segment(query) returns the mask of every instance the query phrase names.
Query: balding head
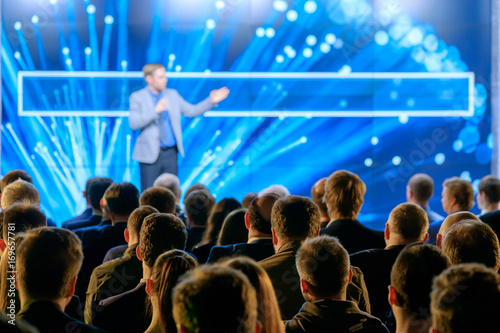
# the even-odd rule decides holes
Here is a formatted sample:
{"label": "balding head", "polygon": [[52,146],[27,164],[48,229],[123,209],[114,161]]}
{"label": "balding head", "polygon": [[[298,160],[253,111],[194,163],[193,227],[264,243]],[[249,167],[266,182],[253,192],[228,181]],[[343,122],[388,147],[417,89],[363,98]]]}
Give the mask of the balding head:
{"label": "balding head", "polygon": [[437,247],[441,248],[442,239],[450,227],[459,222],[462,221],[471,219],[472,220],[480,221],[480,219],[478,218],[472,213],[468,211],[460,211],[462,212],[458,212],[448,215],[442,223],[440,228],[436,239],[436,243]]}
{"label": "balding head", "polygon": [[153,184],[154,187],[163,187],[169,189],[176,197],[176,203],[180,203],[179,202],[181,195],[180,182],[177,176],[173,174],[169,173],[164,173],[159,176],[156,179]]}
{"label": "balding head", "polygon": [[258,232],[262,234],[271,235],[271,215],[273,206],[275,202],[279,199],[278,195],[272,193],[268,193],[258,197],[251,202],[248,209],[248,213],[245,214],[245,220],[247,228]]}
{"label": "balding head", "polygon": [[320,209],[321,215],[321,217],[328,217],[328,210],[326,204],[323,199],[323,198],[325,194],[325,186],[327,179],[328,178],[324,177],[317,181],[313,186],[311,190],[311,195],[313,202],[317,204]]}
{"label": "balding head", "polygon": [[387,245],[405,245],[420,242],[425,242],[428,236],[427,232],[429,225],[427,214],[425,212],[419,205],[411,203],[404,203],[395,207],[391,212],[385,228],[385,237]]}

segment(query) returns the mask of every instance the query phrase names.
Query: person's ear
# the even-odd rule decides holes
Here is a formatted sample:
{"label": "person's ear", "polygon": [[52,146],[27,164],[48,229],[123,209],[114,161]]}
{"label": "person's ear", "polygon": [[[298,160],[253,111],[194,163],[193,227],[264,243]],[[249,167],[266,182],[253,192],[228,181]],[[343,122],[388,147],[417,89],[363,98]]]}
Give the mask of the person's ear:
{"label": "person's ear", "polygon": [[389,293],[388,296],[388,300],[390,305],[400,306],[397,298],[397,294],[393,286],[391,285],[389,285],[388,288]]}
{"label": "person's ear", "polygon": [[436,246],[440,249],[442,249],[442,236],[443,238],[442,234],[439,234],[438,232],[436,239]]}
{"label": "person's ear", "polygon": [[258,320],[257,320],[255,329],[255,333],[261,333],[262,331],[262,323]]}
{"label": "person's ear", "polygon": [[274,230],[275,229],[271,229],[272,233],[272,237],[273,245],[277,245],[278,243],[278,237],[277,239],[276,234]]}
{"label": "person's ear", "polygon": [[353,273],[351,268],[349,268],[349,274],[348,283],[349,285],[352,281]]}
{"label": "person's ear", "polygon": [[100,201],[100,203],[99,203],[101,211],[104,211],[104,198],[101,198]]}
{"label": "person's ear", "polygon": [[0,239],[0,251],[3,251],[1,252],[5,251],[6,247],[5,241],[4,239]]}
{"label": "person's ear", "polygon": [[250,221],[249,214],[247,211],[245,214],[245,223],[246,229],[248,229],[249,231],[251,224],[250,226]]}
{"label": "person's ear", "polygon": [[128,228],[125,228],[124,231],[124,237],[126,242],[129,243],[130,237]]}
{"label": "person's ear", "polygon": [[152,281],[149,277],[146,282],[146,291],[149,296],[152,296]]}
{"label": "person's ear", "polygon": [[435,329],[432,327],[430,327],[429,332],[430,333],[439,333],[437,329]]}
{"label": "person's ear", "polygon": [[310,290],[309,286],[305,280],[301,279],[300,280],[300,284],[302,293],[304,294],[308,294],[310,293],[309,289]]}
{"label": "person's ear", "polygon": [[136,249],[136,253],[137,257],[140,261],[144,261],[143,260],[140,250],[140,245],[138,245]]}
{"label": "person's ear", "polygon": [[77,277],[76,276],[71,280],[67,295],[64,297],[69,298],[73,297],[74,293],[75,293]]}
{"label": "person's ear", "polygon": [[423,243],[426,243],[429,237],[429,233],[426,233],[423,240]]}
{"label": "person's ear", "polygon": [[186,327],[181,324],[180,326],[179,333],[189,333],[189,331]]}
{"label": "person's ear", "polygon": [[178,217],[178,213],[176,212],[174,212],[174,214],[177,218]]}
{"label": "person's ear", "polygon": [[390,235],[389,224],[388,222],[385,223],[384,236],[385,240],[389,240]]}
{"label": "person's ear", "polygon": [[86,198],[87,198],[87,196],[86,191],[83,191],[83,197]]}

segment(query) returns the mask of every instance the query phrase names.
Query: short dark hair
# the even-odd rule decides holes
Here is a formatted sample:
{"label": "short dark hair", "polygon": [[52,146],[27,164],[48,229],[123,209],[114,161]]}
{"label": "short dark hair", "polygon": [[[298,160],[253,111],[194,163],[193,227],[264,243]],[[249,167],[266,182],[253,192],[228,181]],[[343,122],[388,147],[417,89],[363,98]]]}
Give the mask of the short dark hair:
{"label": "short dark hair", "polygon": [[272,208],[274,204],[280,197],[273,193],[268,193],[254,199],[250,204],[248,210],[249,217],[250,223],[252,228],[262,233],[267,234],[271,234],[271,218]]}
{"label": "short dark hair", "polygon": [[481,263],[497,271],[500,267],[500,247],[498,238],[492,228],[485,223],[471,219],[461,221],[451,226],[445,234],[442,241],[442,250],[450,257],[451,261],[454,265],[473,262]]}
{"label": "short dark hair", "polygon": [[16,259],[17,277],[20,291],[28,296],[32,299],[40,299],[49,300],[65,297],[68,292],[72,279],[78,275],[83,260],[83,256],[80,239],[71,231],[64,229],[60,229],[53,227],[42,227],[31,230],[27,232],[25,238],[18,247]]}
{"label": "short dark hair", "polygon": [[500,317],[497,312],[500,307],[500,277],[496,271],[479,264],[472,263],[449,267],[434,280],[431,296],[432,327],[440,332],[500,332]]}
{"label": "short dark hair", "polygon": [[0,181],[0,193],[3,193],[4,188],[15,181],[19,179],[21,179],[27,182],[32,184],[33,182],[32,178],[30,177],[26,171],[22,170],[12,170],[8,172],[4,175],[4,176]]}
{"label": "short dark hair", "polygon": [[100,202],[104,195],[106,191],[114,182],[109,178],[103,177],[95,177],[88,180],[87,184],[90,183],[89,187],[86,193],[91,202],[92,208],[96,210],[100,210]]}
{"label": "short dark hair", "polygon": [[139,237],[141,228],[145,218],[150,215],[154,213],[159,213],[159,211],[155,208],[151,206],[146,205],[137,208],[131,213],[127,222],[127,229]]}
{"label": "short dark hair", "polygon": [[8,240],[9,232],[15,234],[39,227],[46,226],[46,215],[40,210],[39,205],[21,201],[13,204],[3,211],[3,227],[2,225],[3,238],[6,242]]}
{"label": "short dark hair", "polygon": [[139,201],[140,206],[148,205],[154,207],[161,213],[168,213],[172,214],[175,213],[176,203],[176,197],[174,193],[170,190],[164,187],[157,186],[146,189],[141,195]]}
{"label": "short dark hair", "polygon": [[254,199],[258,197],[258,193],[256,192],[248,192],[244,197],[241,203],[244,208],[248,209],[249,207],[249,206]]}
{"label": "short dark hair", "polygon": [[202,226],[206,225],[209,216],[212,210],[216,203],[214,198],[208,191],[204,190],[195,190],[188,194],[184,201],[185,210],[190,219],[196,224]]}
{"label": "short dark hair", "polygon": [[498,203],[500,200],[500,180],[497,178],[491,175],[487,175],[481,179],[478,185],[478,191],[481,192],[485,193],[488,200],[489,201],[493,203]]}
{"label": "short dark hair", "polygon": [[185,326],[189,332],[212,332],[241,333],[254,333],[257,320],[257,303],[255,289],[244,274],[232,268],[218,265],[206,265],[197,268],[186,274],[183,280],[178,283],[173,292],[173,314],[177,325]]}
{"label": "short dark hair", "polygon": [[159,213],[155,213],[146,217],[143,222],[140,232],[140,253],[144,262],[148,267],[152,268],[159,255],[166,251],[176,249],[184,250],[186,245],[187,235],[186,227],[182,221],[172,214]]}
{"label": "short dark hair", "polygon": [[125,183],[113,184],[105,191],[104,197],[107,207],[114,213],[118,215],[128,215],[135,209],[139,206],[139,191],[134,185],[130,183],[124,182]]}
{"label": "short dark hair", "polygon": [[418,205],[411,203],[404,203],[397,206],[391,211],[388,222],[389,222],[389,231],[399,235],[404,239],[408,241],[423,241],[425,235],[429,227],[429,221],[426,212]]}
{"label": "short dark hair", "polygon": [[328,177],[326,185],[325,202],[328,208],[329,217],[339,216],[345,219],[355,219],[359,213],[364,202],[364,195],[366,191],[366,185],[356,174],[345,170],[341,170],[335,172]]}
{"label": "short dark hair", "polygon": [[199,183],[196,183],[192,185],[186,190],[185,196],[183,202],[185,205],[185,202],[189,194],[194,191],[199,190],[204,190],[210,193],[209,189],[204,185]]}
{"label": "short dark hair", "polygon": [[304,239],[316,236],[320,228],[320,214],[318,206],[310,199],[305,197],[291,195],[284,198],[281,198],[275,202],[272,211],[272,227],[278,237],[283,239],[302,238]]}
{"label": "short dark hair", "polygon": [[434,189],[434,184],[433,179],[428,175],[423,173],[419,173],[412,176],[408,182],[408,186],[410,190],[413,194],[417,202],[428,202],[433,195]]}
{"label": "short dark hair", "polygon": [[430,311],[429,307],[430,301],[430,294],[433,278],[438,275],[447,268],[451,266],[451,262],[445,253],[438,248],[429,244],[414,244],[408,246],[401,251],[394,264],[391,271],[391,286],[395,289],[399,306],[404,309],[406,313],[410,314],[414,317],[420,319],[425,319],[430,318]]}
{"label": "short dark hair", "polygon": [[321,213],[325,216],[328,216],[328,209],[324,199],[325,193],[325,187],[327,179],[326,177],[319,180],[315,183],[311,189],[311,195],[313,202],[317,204],[319,208]]}
{"label": "short dark hair", "polygon": [[340,243],[337,238],[329,236],[321,236],[305,240],[298,251],[296,257],[296,266],[301,279],[305,280],[309,285],[315,297],[326,298],[337,294],[347,287],[349,280],[349,271],[350,263],[348,253]]}
{"label": "short dark hair", "polygon": [[460,208],[460,210],[467,211],[471,209],[473,205],[474,195],[474,191],[470,182],[465,180],[458,177],[447,178],[443,183],[443,187],[446,187],[448,196],[450,198],[456,198],[456,203]]}

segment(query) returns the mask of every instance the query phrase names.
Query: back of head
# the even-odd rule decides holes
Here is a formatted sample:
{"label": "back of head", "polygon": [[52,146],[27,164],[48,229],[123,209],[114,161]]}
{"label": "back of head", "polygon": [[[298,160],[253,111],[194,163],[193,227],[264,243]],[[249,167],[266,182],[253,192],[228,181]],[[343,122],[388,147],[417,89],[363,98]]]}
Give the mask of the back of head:
{"label": "back of head", "polygon": [[140,253],[144,262],[148,267],[152,268],[159,255],[169,250],[178,249],[184,250],[187,238],[187,232],[184,223],[178,218],[172,214],[154,213],[145,218],[140,231]]}
{"label": "back of head", "polygon": [[33,184],[23,180],[19,179],[8,185],[2,190],[1,204],[2,209],[6,209],[15,202],[20,201],[27,201],[34,204],[40,204],[40,196],[38,191]]}
{"label": "back of head", "polygon": [[345,170],[341,170],[335,172],[329,176],[326,185],[325,201],[328,208],[328,212],[331,219],[335,218],[346,219],[355,219],[360,211],[364,201],[364,195],[366,191],[366,186],[362,180],[354,173]]}
{"label": "back of head", "polygon": [[500,332],[500,318],[497,313],[500,306],[500,276],[493,270],[479,264],[463,264],[448,268],[434,280],[431,296],[432,327],[440,333]]}
{"label": "back of head", "polygon": [[131,213],[127,222],[127,228],[130,232],[139,237],[141,228],[145,218],[150,215],[156,213],[160,213],[157,209],[151,206],[142,206],[137,208]]}
{"label": "back of head", "polygon": [[322,178],[315,183],[311,189],[311,195],[313,202],[317,204],[320,209],[322,216],[328,216],[328,209],[324,200],[325,192],[325,187],[327,179],[328,178]]}
{"label": "back of head", "polygon": [[210,192],[206,186],[202,184],[198,183],[194,183],[196,184],[191,185],[187,190],[185,194],[185,195],[184,199],[183,204],[185,204],[185,202],[189,194],[194,191],[199,190],[204,190],[210,193]]}
{"label": "back of head", "polygon": [[154,187],[163,187],[169,189],[176,197],[180,196],[180,182],[177,176],[173,174],[169,173],[164,173],[159,176],[156,179],[153,184]]}
{"label": "back of head", "polygon": [[106,190],[104,196],[105,202],[108,209],[112,212],[117,215],[128,215],[135,209],[139,206],[139,191],[134,185],[130,183],[124,182],[125,183],[113,184]]}
{"label": "back of head", "polygon": [[223,262],[222,264],[235,269],[243,273],[249,280],[256,292],[258,307],[258,319],[262,326],[262,332],[269,332],[278,333],[283,332],[283,328],[281,320],[281,315],[273,285],[266,271],[256,262],[252,259],[243,256],[239,257],[236,257]]}
{"label": "back of head", "polygon": [[271,215],[273,206],[275,202],[279,199],[278,195],[272,193],[268,193],[258,197],[251,202],[248,209],[250,224],[252,228],[264,234],[271,234]]}
{"label": "back of head", "polygon": [[241,208],[241,204],[234,198],[224,198],[217,202],[214,206],[208,219],[207,223],[207,227],[202,237],[202,240],[200,244],[206,244],[215,242],[218,238],[221,229],[225,219],[232,211],[236,210]]}
{"label": "back of head", "polygon": [[3,238],[6,242],[10,236],[14,236],[15,234],[39,227],[46,226],[46,217],[37,204],[32,204],[29,202],[21,201],[13,204],[6,209],[3,213],[3,225],[2,229],[3,233]]}
{"label": "back of head", "polygon": [[391,275],[391,286],[395,289],[397,297],[398,305],[409,315],[416,319],[425,319],[430,318],[430,311],[429,307],[430,301],[430,294],[433,278],[452,265],[446,254],[438,248],[428,244],[415,244],[406,247],[399,255],[392,268]]}
{"label": "back of head", "polygon": [[160,324],[163,332],[176,332],[176,326],[172,314],[172,292],[181,275],[197,267],[198,264],[194,257],[188,253],[181,250],[170,250],[160,255],[155,262],[152,272],[151,279],[153,281],[152,288],[152,294],[157,296],[160,310]]}
{"label": "back of head", "polygon": [[19,246],[16,256],[16,265],[18,286],[22,298],[36,300],[55,300],[66,297],[72,280],[78,275],[83,259],[83,255],[80,241],[74,233],[65,229],[59,229],[52,227],[43,227],[28,231],[24,239]]}
{"label": "back of head", "polygon": [[245,195],[241,203],[243,207],[244,208],[248,209],[252,201],[258,197],[258,193],[256,192],[250,192]]}
{"label": "back of head", "polygon": [[403,240],[409,242],[418,242],[423,241],[427,232],[429,225],[427,214],[420,206],[412,203],[404,203],[395,207],[391,212],[388,221],[389,228],[391,235],[395,234]]}
{"label": "back of head", "polygon": [[466,220],[475,220],[479,222],[481,221],[477,216],[472,213],[468,211],[463,211],[459,212],[453,213],[447,216],[441,225],[441,226],[439,230],[439,234],[444,235],[451,226],[461,221]]}
{"label": "back of head", "polygon": [[494,203],[498,203],[500,200],[500,180],[497,178],[490,175],[483,177],[480,181],[478,185],[478,191],[484,193],[488,199],[489,202]]}
{"label": "back of head", "polygon": [[412,193],[416,201],[420,203],[427,203],[433,195],[434,189],[434,184],[433,179],[428,175],[423,173],[414,174],[410,179],[408,183],[408,188]]}
{"label": "back of head", "polygon": [[277,237],[282,240],[296,240],[310,238],[315,236],[318,234],[320,227],[320,214],[318,206],[308,198],[297,196],[287,196],[276,201],[272,210],[272,227]]}
{"label": "back of head", "polygon": [[190,332],[215,332],[238,333],[254,333],[257,321],[257,303],[255,290],[250,283],[245,275],[234,269],[217,265],[206,265],[192,271],[175,287],[173,295],[173,314],[178,327],[182,325]]}
{"label": "back of head", "polygon": [[32,184],[33,183],[32,179],[25,170],[10,170],[0,181],[0,193],[3,193],[5,187],[17,180],[20,179]]}
{"label": "back of head", "polygon": [[189,193],[186,197],[184,201],[185,209],[187,214],[192,222],[197,225],[202,226],[206,226],[208,218],[212,210],[216,203],[214,198],[208,191],[204,190],[196,190]]}
{"label": "back of head", "polygon": [[443,237],[442,246],[443,251],[450,257],[451,262],[455,265],[474,262],[481,263],[497,271],[500,267],[500,247],[498,237],[491,228],[487,224],[473,220],[465,220],[452,225]]}
{"label": "back of head", "polygon": [[90,183],[89,187],[86,193],[90,200],[93,209],[100,211],[100,202],[104,195],[106,191],[114,182],[109,178],[103,177],[93,177],[86,183],[88,184]]}
{"label": "back of head", "polygon": [[447,178],[443,183],[443,188],[446,188],[448,198],[456,198],[456,203],[462,211],[468,211],[472,208],[473,204],[474,196],[474,191],[471,183],[465,180],[458,177]]}
{"label": "back of head", "polygon": [[139,201],[140,206],[148,205],[156,208],[159,212],[163,213],[167,213],[174,214],[176,207],[176,197],[172,191],[164,187],[152,187],[145,190],[141,195]]}
{"label": "back of head", "polygon": [[242,243],[246,243],[248,240],[248,230],[245,225],[245,219],[246,209],[240,209],[230,213],[225,219],[224,221],[217,241],[217,245],[229,245]]}
{"label": "back of head", "polygon": [[349,280],[349,266],[350,266],[348,254],[344,247],[340,243],[337,238],[328,236],[320,236],[304,241],[297,254],[296,259],[296,266],[301,279],[306,281],[314,295],[319,298],[328,298],[343,293],[347,287]]}
{"label": "back of head", "polygon": [[259,193],[259,196],[263,196],[261,195],[272,193],[277,195],[281,198],[283,198],[290,195],[290,193],[288,189],[283,185],[277,184],[273,185],[272,185],[267,188],[263,190]]}

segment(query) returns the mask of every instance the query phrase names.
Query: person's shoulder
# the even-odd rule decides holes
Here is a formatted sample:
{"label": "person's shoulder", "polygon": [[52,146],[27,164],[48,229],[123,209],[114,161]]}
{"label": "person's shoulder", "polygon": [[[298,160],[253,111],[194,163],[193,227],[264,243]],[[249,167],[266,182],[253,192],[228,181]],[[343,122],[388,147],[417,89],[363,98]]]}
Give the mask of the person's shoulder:
{"label": "person's shoulder", "polygon": [[130,98],[137,97],[139,97],[147,92],[147,88],[145,87],[143,88],[138,90],[134,92],[130,95]]}

